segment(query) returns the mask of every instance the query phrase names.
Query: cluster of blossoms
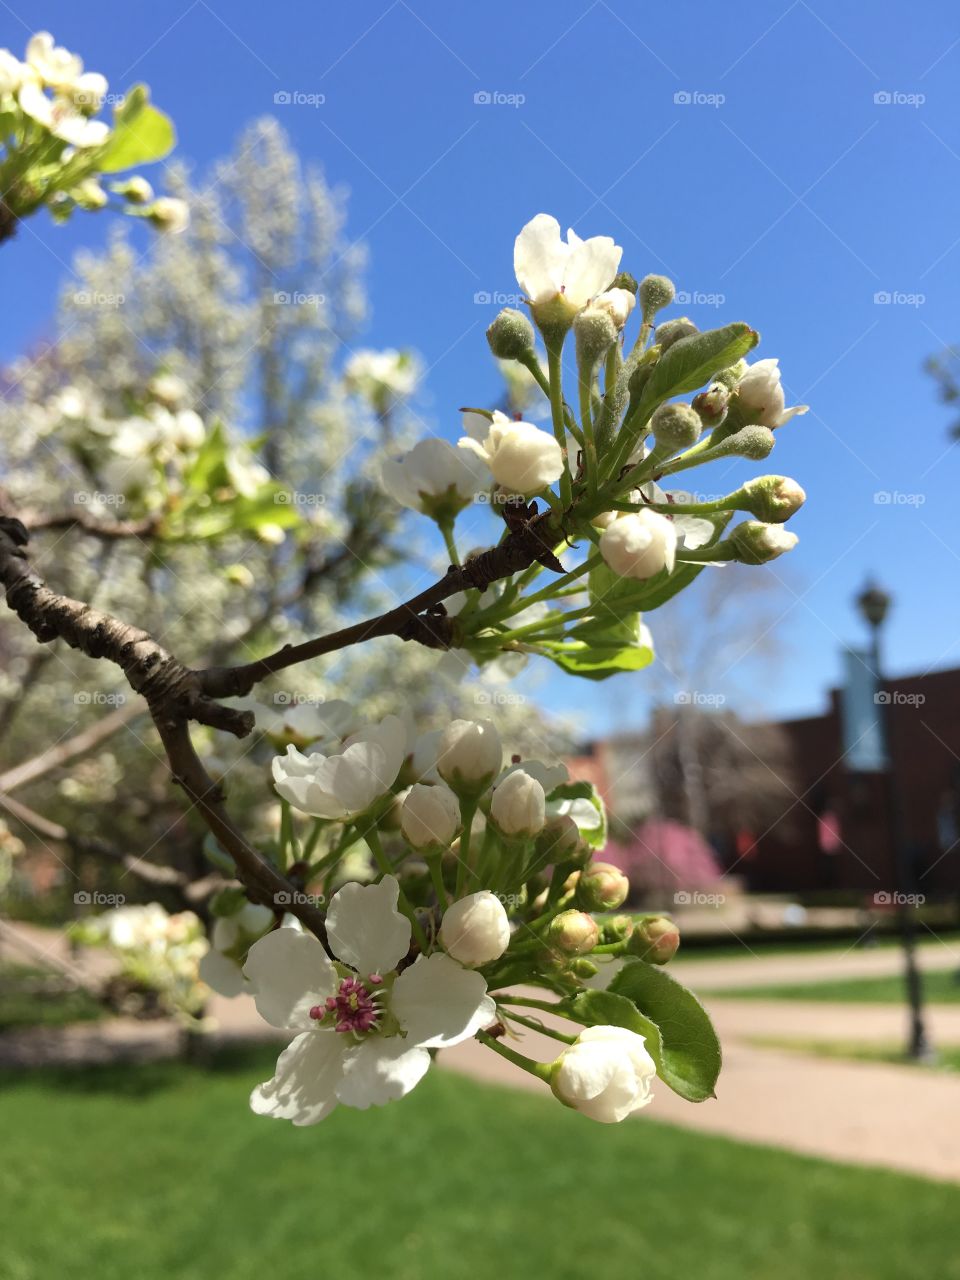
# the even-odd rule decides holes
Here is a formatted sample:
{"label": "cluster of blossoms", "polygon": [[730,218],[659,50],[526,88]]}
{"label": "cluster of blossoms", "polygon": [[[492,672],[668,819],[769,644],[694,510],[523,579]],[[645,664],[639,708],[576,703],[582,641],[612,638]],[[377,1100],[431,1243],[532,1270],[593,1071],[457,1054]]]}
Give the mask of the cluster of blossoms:
{"label": "cluster of blossoms", "polygon": [[199,967],[209,948],[201,920],[191,911],[169,914],[158,902],[145,905],[123,905],[84,919],[72,927],[71,936],[81,945],[105,948],[117,959],[121,976],[136,988],[153,992],[158,996],[164,1011],[189,1023],[195,1021],[201,1011],[207,993],[199,977]]}
{"label": "cluster of blossoms", "polygon": [[[316,1124],[340,1104],[362,1109],[401,1098],[417,1084],[430,1066],[431,1052],[475,1038],[545,1080],[564,1103],[601,1122],[619,1121],[648,1103],[657,1063],[628,1000],[613,993],[619,970],[663,964],[677,951],[677,928],[663,918],[620,915],[630,888],[621,871],[597,858],[607,835],[602,801],[590,784],[571,782],[564,765],[506,758],[497,728],[487,720],[456,720],[420,735],[400,716],[364,725],[347,703],[331,702],[283,709],[254,707],[260,729],[287,749],[272,760],[273,781],[283,806],[286,837],[276,856],[307,901],[326,904],[324,942],[289,916],[287,894],[267,906],[247,902],[239,888],[222,891],[213,902],[215,921],[200,975],[223,994],[249,993],[270,1025],[295,1034],[271,1079],[254,1091],[253,1111],[303,1124]],[[578,1037],[557,1034],[564,1046],[553,1063],[535,1063],[515,1051],[508,1042],[532,1023],[522,1006],[539,1003],[510,993],[519,984],[543,987],[552,1000],[539,1007],[587,1026]],[[376,867],[374,884],[349,881],[330,893],[359,844]],[[592,1015],[590,999],[603,999],[603,1017]],[[624,1018],[624,1026],[611,1023],[611,1010]]]}
{"label": "cluster of blossoms", "polygon": [[108,83],[100,73],[85,71],[81,57],[56,44],[51,34],[43,31],[30,36],[22,62],[9,49],[0,49],[0,238],[11,233],[18,220],[45,206],[61,221],[78,208],[95,211],[108,205],[112,194],[122,212],[148,219],[158,230],[180,232],[188,225],[189,213],[184,201],[169,197],[155,197],[150,184],[139,174],[101,185],[101,177],[164,157],[174,144],[173,129],[166,117],[149,104],[146,90],[140,85],[118,101],[113,125],[96,118],[108,95]]}
{"label": "cluster of blossoms", "polygon": [[344,381],[348,390],[365,398],[378,413],[388,412],[396,402],[409,398],[414,392],[422,379],[422,365],[415,353],[409,351],[361,349],[352,353],[344,367]]}

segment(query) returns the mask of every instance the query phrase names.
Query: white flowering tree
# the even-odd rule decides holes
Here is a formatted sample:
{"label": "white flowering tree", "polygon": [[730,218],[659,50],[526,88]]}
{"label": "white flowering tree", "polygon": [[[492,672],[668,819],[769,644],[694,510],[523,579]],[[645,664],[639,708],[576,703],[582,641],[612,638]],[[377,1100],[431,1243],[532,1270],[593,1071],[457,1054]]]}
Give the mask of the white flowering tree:
{"label": "white flowering tree", "polygon": [[[0,525],[0,575],[9,608],[42,645],[57,640],[96,663],[112,664],[144,702],[181,795],[209,832],[211,856],[233,879],[213,901],[216,923],[202,973],[211,986],[252,995],[264,1020],[293,1035],[271,1078],[252,1094],[253,1111],[309,1126],[342,1105],[363,1109],[402,1098],[424,1076],[435,1051],[471,1038],[547,1083],[561,1102],[600,1122],[618,1122],[649,1104],[655,1078],[694,1103],[714,1095],[720,1048],[703,1006],[664,970],[680,941],[669,918],[618,914],[630,889],[622,873],[599,859],[607,836],[603,805],[593,789],[550,761],[506,757],[497,723],[448,716],[429,727],[397,713],[370,718],[350,698],[279,709],[258,697],[266,682],[374,643],[385,665],[406,645],[480,664],[532,657],[589,681],[641,670],[653,661],[652,635],[644,619],[710,568],[732,561],[760,566],[795,545],[783,524],[805,500],[799,485],[781,475],[753,478],[719,499],[661,486],[716,459],[763,460],[775,446],[775,431],[806,407],[786,409],[776,360],[745,361],[760,337],[743,322],[702,333],[686,318],[656,322],[675,294],[668,279],[620,272],[622,249],[605,235],[582,240],[542,213],[520,230],[513,265],[531,314],[503,311],[487,333],[493,355],[527,370],[549,405],[551,430],[479,406],[465,411],[460,442],[426,439],[381,467],[386,492],[436,525],[449,565],[430,585],[384,611],[238,660],[196,665],[189,635],[174,650],[159,641],[168,624],[160,607],[149,630],[124,610],[108,611],[50,587],[31,562],[31,525],[8,500]],[[265,486],[275,514],[278,485],[296,493],[303,463],[296,449],[273,459],[286,475],[263,475],[216,427],[187,418],[138,472],[144,520],[159,506],[174,530],[208,514],[217,531],[238,520],[294,528],[296,519],[264,520],[260,504]],[[230,805],[223,780],[196,749],[202,734],[273,743],[268,789],[280,800],[280,822],[271,839],[260,839]],[[390,388],[382,358],[364,356],[349,371],[357,387],[378,387],[380,413],[411,377],[409,363],[389,356]],[[489,549],[464,555],[457,517],[480,501],[493,522]],[[517,1042],[532,1027],[558,1042],[553,1062],[529,1059]],[[15,68],[2,103],[18,119],[32,76]],[[72,88],[48,77],[54,121]],[[59,68],[70,57],[39,36],[40,47]],[[164,506],[173,475],[180,502]],[[75,142],[56,161],[72,164]]]}

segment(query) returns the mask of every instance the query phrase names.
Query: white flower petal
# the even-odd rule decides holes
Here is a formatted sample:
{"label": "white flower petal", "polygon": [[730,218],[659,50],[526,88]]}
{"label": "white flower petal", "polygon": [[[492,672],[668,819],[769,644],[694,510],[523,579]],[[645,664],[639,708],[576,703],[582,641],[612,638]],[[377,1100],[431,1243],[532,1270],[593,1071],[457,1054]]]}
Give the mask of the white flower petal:
{"label": "white flower petal", "polygon": [[337,1105],[336,1089],[342,1077],[344,1052],[347,1047],[344,1037],[330,1030],[313,1030],[298,1035],[280,1055],[273,1078],[254,1089],[250,1099],[251,1108],[256,1114],[289,1120],[299,1126],[315,1124],[324,1119]]}
{"label": "white flower petal", "polygon": [[388,875],[375,885],[347,884],[334,895],[327,916],[327,933],[331,948],[337,957],[364,976],[392,971],[409,950],[411,931],[410,922],[396,910],[399,896],[399,884],[394,876]]}
{"label": "white flower petal", "polygon": [[314,1025],[309,1016],[309,1009],[337,991],[338,983],[337,972],[315,935],[290,929],[279,929],[265,935],[250,947],[242,972],[250,983],[259,1014],[271,1025],[282,1029],[305,1030]]}
{"label": "white flower petal", "polygon": [[386,1038],[375,1036],[369,1038],[346,1055],[342,1077],[337,1088],[337,1097],[344,1105],[363,1110],[371,1106],[381,1106],[401,1098],[411,1091],[425,1075],[431,1064],[430,1054],[424,1048],[410,1047],[409,1043],[399,1036]]}
{"label": "white flower petal", "polygon": [[479,973],[467,970],[444,954],[437,952],[428,957],[422,956],[399,976],[391,993],[390,1007],[412,1042],[424,1048],[451,1046],[470,1038],[495,1019],[495,1003],[486,993],[486,982]]}
{"label": "white flower petal", "polygon": [[242,992],[246,986],[241,968],[237,963],[212,946],[201,959],[198,968],[198,975],[201,981],[218,994],[228,998],[234,998]]}
{"label": "white flower petal", "polygon": [[563,283],[564,271],[571,249],[562,239],[560,226],[556,218],[541,212],[524,226],[516,239],[514,254],[515,275],[521,288],[531,301],[545,301],[559,292]]}

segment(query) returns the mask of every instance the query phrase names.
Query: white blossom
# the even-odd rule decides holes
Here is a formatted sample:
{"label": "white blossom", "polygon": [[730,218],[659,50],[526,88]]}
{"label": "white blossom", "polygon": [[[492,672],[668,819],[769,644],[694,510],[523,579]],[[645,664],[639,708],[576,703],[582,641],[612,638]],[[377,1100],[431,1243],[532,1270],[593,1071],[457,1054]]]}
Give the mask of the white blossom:
{"label": "white blossom", "polygon": [[635,295],[628,290],[620,288],[613,288],[598,295],[593,302],[593,306],[605,311],[609,314],[618,329],[623,329],[636,304]]}
{"label": "white blossom", "polygon": [[514,269],[520,287],[534,305],[541,305],[561,296],[571,312],[576,312],[608,287],[616,275],[623,250],[610,237],[600,236],[582,240],[570,229],[567,233],[567,242],[563,241],[558,220],[542,212],[525,225],[516,239],[514,254]]}
{"label": "white blossom", "polygon": [[474,499],[477,493],[489,487],[490,476],[484,460],[452,446],[448,441],[438,438],[420,440],[407,454],[398,459],[389,459],[384,462],[381,474],[382,484],[387,493],[403,506],[429,515],[444,506],[454,513]]}
{"label": "white blossom", "polygon": [[444,784],[431,785],[416,783],[410,789],[403,802],[400,817],[401,831],[412,847],[418,849],[449,847],[460,825],[460,806],[456,795]]}
{"label": "white blossom", "polygon": [[157,229],[172,234],[179,234],[186,230],[190,221],[190,212],[188,204],[184,200],[173,197],[159,197],[145,210],[146,214]]}
{"label": "white blossom", "polygon": [[378,885],[348,884],[333,896],[327,916],[328,942],[339,963],[331,961],[320,942],[311,934],[276,929],[251,947],[244,970],[262,1017],[273,1026],[299,1032],[278,1059],[275,1077],[253,1090],[252,1111],[306,1126],[323,1120],[339,1103],[362,1110],[401,1098],[416,1086],[431,1064],[429,1049],[448,1047],[470,1038],[494,1019],[495,1007],[481,975],[465,969],[443,952],[421,957],[397,975],[396,967],[409,951],[410,923],[397,909],[399,886],[395,878],[387,875]]}
{"label": "white blossom", "polygon": [[349,389],[367,396],[375,404],[406,398],[413,394],[422,376],[420,361],[413,353],[390,348],[381,351],[362,349],[353,353],[344,366],[344,379]]}
{"label": "white blossom", "polygon": [[444,912],[439,932],[439,939],[448,955],[462,964],[473,967],[482,966],[499,958],[507,950],[511,935],[509,919],[500,898],[490,891],[482,890],[455,901]]}
{"label": "white blossom", "polygon": [[406,753],[406,729],[397,716],[387,716],[377,724],[365,726],[347,738],[340,749],[326,754],[320,752],[304,755],[291,744],[284,755],[273,758],[272,770],[277,792],[296,808],[313,816],[339,820],[357,816],[390,791],[397,778]]}
{"label": "white blossom", "polygon": [[545,822],[545,801],[544,786],[521,767],[508,774],[493,790],[490,809],[491,818],[501,832],[508,836],[528,838],[537,834],[542,830]]}
{"label": "white blossom", "polygon": [[607,526],[601,535],[599,545],[601,554],[606,564],[619,576],[643,580],[651,577],[665,568],[671,573],[674,567],[677,535],[673,522],[667,517],[644,507],[636,513],[627,513]]}
{"label": "white blossom", "polygon": [[40,86],[28,81],[19,89],[18,100],[23,112],[45,128],[54,136],[79,149],[102,145],[109,134],[109,127],[103,122],[89,120],[65,98],[49,99]]}
{"label": "white blossom", "polygon": [[503,756],[502,745],[495,725],[489,720],[474,721],[457,719],[451,722],[443,732],[437,750],[437,769],[441,777],[450,784],[487,784],[500,772]]}
{"label": "white blossom", "polygon": [[511,420],[496,410],[491,421],[483,420],[486,431],[482,438],[477,438],[477,414],[464,414],[464,426],[470,433],[458,441],[460,448],[475,454],[487,464],[496,482],[510,492],[520,496],[528,497],[540,492],[559,478],[564,470],[563,453],[554,436],[531,423]]}
{"label": "white blossom", "polygon": [[656,1066],[645,1046],[644,1037],[623,1027],[598,1025],[585,1028],[574,1043],[562,1053],[555,1063],[551,1083],[554,1094],[565,1104],[602,1123],[617,1123],[646,1106],[652,1099],[651,1085],[656,1075]]}
{"label": "white blossom", "polygon": [[806,414],[810,406],[801,405],[786,409],[778,358],[767,358],[749,365],[745,373],[736,386],[736,394],[739,405],[748,423],[760,425],[773,429],[783,425],[795,416]]}
{"label": "white blossom", "polygon": [[31,36],[26,47],[26,63],[36,73],[46,86],[57,90],[70,91],[83,73],[83,62],[79,55],[73,54],[64,47],[55,45],[53,36],[49,32],[41,31]]}

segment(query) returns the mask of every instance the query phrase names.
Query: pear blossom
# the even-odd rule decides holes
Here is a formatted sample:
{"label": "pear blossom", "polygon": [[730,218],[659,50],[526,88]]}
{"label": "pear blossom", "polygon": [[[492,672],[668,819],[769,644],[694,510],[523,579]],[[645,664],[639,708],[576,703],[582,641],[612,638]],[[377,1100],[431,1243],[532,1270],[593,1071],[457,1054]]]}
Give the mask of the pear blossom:
{"label": "pear blossom", "polygon": [[665,568],[669,572],[673,572],[677,542],[677,534],[672,521],[667,517],[644,507],[636,513],[628,513],[611,523],[601,534],[599,545],[601,554],[606,564],[619,576],[643,580],[651,577]]}
{"label": "pear blossom", "polygon": [[544,789],[540,782],[521,767],[509,773],[493,790],[490,808],[491,819],[502,833],[508,836],[527,838],[532,837],[542,830],[545,823],[545,798]]}
{"label": "pear blossom", "polygon": [[179,234],[186,230],[190,221],[190,213],[188,204],[184,200],[173,197],[159,197],[145,210],[145,214],[157,229],[172,234]]}
{"label": "pear blossom", "polygon": [[400,817],[401,831],[411,846],[418,850],[449,847],[460,825],[460,806],[456,795],[445,784],[431,785],[416,783],[410,789],[403,802]]}
{"label": "pear blossom", "polygon": [[421,956],[398,974],[397,967],[409,951],[411,923],[397,911],[398,881],[389,875],[376,885],[347,884],[334,895],[326,918],[328,942],[338,961],[332,961],[314,935],[280,929],[266,935],[251,947],[244,969],[261,1016],[273,1026],[298,1033],[279,1057],[274,1077],[254,1090],[250,1102],[254,1113],[288,1120],[299,1126],[319,1123],[340,1104],[363,1110],[399,1099],[412,1090],[430,1067],[430,1048],[444,1048],[471,1038],[495,1017],[495,1004],[487,994],[484,979],[441,952]]}
{"label": "pear blossom", "polygon": [[53,36],[49,32],[41,31],[31,36],[26,48],[26,63],[48,87],[59,90],[70,90],[83,72],[83,62],[79,55],[73,54],[64,47],[55,45]]}
{"label": "pear blossom", "polygon": [[783,425],[795,416],[806,414],[810,406],[801,405],[786,409],[778,358],[767,358],[749,365],[736,386],[736,397],[741,413],[747,423],[765,426],[773,429]]}
{"label": "pear blossom", "polygon": [[494,724],[487,720],[474,721],[457,719],[451,722],[443,732],[437,750],[437,769],[443,780],[454,786],[486,787],[501,770],[503,752],[500,737]]}
{"label": "pear blossom", "polygon": [[[458,441],[459,447],[474,454],[487,464],[495,481],[505,489],[520,496],[529,497],[540,492],[559,478],[564,470],[564,454],[554,436],[531,423],[512,420],[496,410],[489,421],[477,414],[464,414],[464,426],[469,434]],[[486,429],[481,437],[477,419],[481,419]]]}
{"label": "pear blossom", "polygon": [[396,399],[403,399],[413,394],[422,376],[422,368],[419,360],[414,353],[390,348],[381,351],[362,349],[353,353],[344,366],[344,379],[349,390],[365,395],[378,407],[383,407]]}
{"label": "pear blossom", "polygon": [[566,243],[561,236],[560,225],[554,217],[541,212],[524,226],[515,241],[514,268],[519,285],[536,309],[559,298],[569,318],[610,285],[617,273],[623,250],[610,237],[600,236],[582,240],[572,229],[568,230]]}
{"label": "pear blossom", "polygon": [[615,288],[605,291],[596,297],[592,305],[607,312],[613,320],[618,329],[623,329],[636,304],[636,299],[634,294],[628,290],[620,288]]}
{"label": "pear blossom", "polygon": [[648,1105],[652,1098],[651,1086],[656,1074],[656,1066],[645,1045],[644,1037],[625,1028],[615,1026],[598,1025],[584,1028],[574,1044],[563,1051],[553,1066],[551,1086],[556,1097],[566,1105],[601,1123],[618,1123]]}
{"label": "pear blossom", "polygon": [[739,557],[746,563],[759,564],[768,562],[793,549],[799,541],[798,536],[781,525],[752,520],[743,522],[735,527],[730,536],[729,540],[735,548]]}
{"label": "pear blossom", "polygon": [[401,505],[428,515],[454,515],[473,500],[477,493],[489,487],[491,478],[485,460],[453,447],[448,441],[438,438],[427,438],[419,442],[402,458],[385,460],[381,473],[382,486]]}
{"label": "pear blossom", "polygon": [[13,54],[8,49],[0,49],[0,96],[15,94],[23,82],[27,70]]}
{"label": "pear blossom", "polygon": [[490,963],[503,955],[509,945],[511,934],[509,919],[500,898],[490,891],[482,890],[452,903],[443,914],[439,932],[439,939],[447,954],[463,965],[477,967]]}
{"label": "pear blossom", "polygon": [[377,724],[365,726],[348,737],[339,748],[331,752],[304,755],[291,744],[284,755],[273,758],[272,772],[278,794],[298,809],[313,816],[337,820],[354,817],[365,811],[389,792],[395,783],[406,754],[406,728],[397,716],[387,716]]}
{"label": "pear blossom", "polygon": [[210,947],[199,963],[199,979],[220,995],[231,998],[241,993],[245,986],[241,962],[251,945],[273,926],[275,915],[270,908],[247,901],[239,910],[228,916],[216,917],[210,935]]}
{"label": "pear blossom", "polygon": [[19,90],[18,101],[23,112],[49,131],[52,135],[80,149],[102,145],[111,131],[105,122],[89,120],[65,98],[49,99],[41,87],[32,82],[25,82]]}

